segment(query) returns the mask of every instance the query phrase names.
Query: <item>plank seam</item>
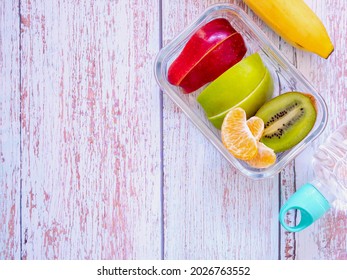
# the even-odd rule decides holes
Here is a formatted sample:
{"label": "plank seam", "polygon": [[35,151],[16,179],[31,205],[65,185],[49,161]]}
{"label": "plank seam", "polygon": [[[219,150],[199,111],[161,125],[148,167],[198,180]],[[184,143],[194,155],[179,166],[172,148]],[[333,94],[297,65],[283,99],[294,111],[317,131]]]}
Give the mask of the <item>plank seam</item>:
{"label": "plank seam", "polygon": [[[296,253],[297,245],[296,238],[296,234],[297,233],[293,232],[293,260],[296,260]],[[295,159],[294,162],[293,166],[294,184],[294,193],[296,192],[297,188],[296,184],[297,180],[296,175],[296,170]],[[297,55],[296,50],[293,46],[293,63],[296,68],[297,68]],[[295,210],[294,218],[295,224],[297,220],[297,211],[299,210]]]}
{"label": "plank seam", "polygon": [[[293,260],[296,260],[296,253],[297,245],[296,238],[296,234],[297,233],[293,232]],[[295,193],[297,189],[296,186],[296,173],[295,162],[293,167],[294,179],[294,193]],[[298,210],[295,210],[294,218],[295,224],[297,220],[297,214]]]}
{"label": "plank seam", "polygon": [[[282,238],[281,231],[281,225],[278,220],[278,253],[278,260],[279,260],[283,259],[281,257],[282,248],[281,243]],[[279,173],[278,178],[278,184],[279,188],[278,197],[278,213],[280,212],[281,204],[282,201],[281,200],[282,195],[281,192],[281,181],[282,177],[281,173]]]}
{"label": "plank seam", "polygon": [[[159,86],[159,90],[160,118],[159,117],[160,125],[160,213],[160,227],[161,235],[160,256],[161,260],[164,260],[165,250],[165,240],[164,227],[165,229],[164,220],[164,215],[165,217],[164,210],[164,160],[163,125],[164,120],[163,109],[163,93]],[[162,16],[162,0],[159,0],[158,4],[159,14],[159,50],[163,47],[163,39]]]}
{"label": "plank seam", "polygon": [[20,94],[19,103],[19,129],[20,141],[19,146],[20,152],[19,150],[20,155],[19,174],[19,189],[20,195],[19,208],[20,214],[19,212],[20,242],[20,258],[22,261],[23,257],[23,238],[22,233],[23,235],[22,220],[22,212],[23,214],[22,207],[23,203],[22,202],[22,147],[22,97],[22,55],[21,26],[22,23],[21,18],[21,0],[19,0],[18,3],[18,12],[19,20],[18,18],[19,30],[19,96]]}

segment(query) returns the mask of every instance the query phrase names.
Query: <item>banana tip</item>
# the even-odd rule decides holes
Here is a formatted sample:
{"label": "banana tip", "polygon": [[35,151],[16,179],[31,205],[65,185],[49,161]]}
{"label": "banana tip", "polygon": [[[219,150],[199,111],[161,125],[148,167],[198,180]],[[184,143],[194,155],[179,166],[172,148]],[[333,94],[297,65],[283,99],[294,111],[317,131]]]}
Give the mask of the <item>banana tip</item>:
{"label": "banana tip", "polygon": [[333,46],[330,52],[328,52],[330,53],[323,57],[326,59],[328,59],[330,56],[334,51],[334,47]]}

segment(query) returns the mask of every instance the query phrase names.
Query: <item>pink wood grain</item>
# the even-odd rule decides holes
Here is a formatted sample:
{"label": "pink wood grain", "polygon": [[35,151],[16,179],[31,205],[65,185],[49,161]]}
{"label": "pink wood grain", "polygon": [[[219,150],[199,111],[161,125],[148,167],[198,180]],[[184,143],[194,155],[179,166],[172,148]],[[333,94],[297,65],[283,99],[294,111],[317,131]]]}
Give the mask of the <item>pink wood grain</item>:
{"label": "pink wood grain", "polygon": [[[283,204],[296,190],[295,171],[295,161],[293,161],[281,172],[280,177],[281,194],[280,199]],[[280,237],[281,235],[280,242],[280,255],[281,259],[286,260],[296,260],[296,253],[297,249],[296,245],[296,233],[291,232],[287,231],[281,226]],[[292,211],[287,213],[285,220],[287,224],[291,226],[295,226],[298,220],[296,212]]]}
{"label": "pink wood grain", "polygon": [[20,258],[20,93],[19,89],[20,85],[19,48],[19,1],[1,1],[0,4],[0,259],[16,259]]}
{"label": "pink wood grain", "polygon": [[23,224],[23,259],[156,259],[161,257],[160,188],[160,109],[159,91],[152,76],[153,59],[159,48],[158,1],[29,1],[21,1],[22,57],[22,146]]}

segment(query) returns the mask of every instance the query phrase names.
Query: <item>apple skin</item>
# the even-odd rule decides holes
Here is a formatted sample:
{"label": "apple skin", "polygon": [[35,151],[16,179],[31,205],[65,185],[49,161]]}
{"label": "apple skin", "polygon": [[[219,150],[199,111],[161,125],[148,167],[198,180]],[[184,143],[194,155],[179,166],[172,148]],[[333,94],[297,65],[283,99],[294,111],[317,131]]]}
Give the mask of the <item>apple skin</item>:
{"label": "apple skin", "polygon": [[251,91],[255,89],[262,79],[264,77],[266,69],[258,53],[256,53],[247,57],[229,69],[212,82],[201,92],[197,98],[197,100],[205,110],[207,117],[213,117],[229,109],[236,104],[242,101]]}
{"label": "apple skin", "polygon": [[208,118],[216,128],[220,129],[222,123],[225,116],[230,109],[234,107],[242,107],[246,112],[248,118],[255,114],[258,109],[273,95],[273,82],[270,74],[261,59],[258,53],[254,53],[241,61],[232,67],[207,86],[200,94],[197,98],[197,100],[203,108]]}
{"label": "apple skin", "polygon": [[[246,111],[247,119],[255,115],[255,114],[262,105],[272,97],[273,91],[273,81],[270,74],[267,69],[264,77],[260,83],[254,91],[253,91],[239,103],[235,105],[231,108],[240,107]],[[224,119],[226,115],[230,110],[230,109],[220,114],[210,118],[209,119],[214,126],[219,129],[221,128]]]}
{"label": "apple skin", "polygon": [[223,18],[219,18],[209,22],[196,31],[188,41],[182,51],[169,67],[168,72],[168,80],[171,84],[182,87],[184,93],[190,93],[198,89],[207,83],[215,79],[232,66],[241,60],[244,56],[247,50],[245,43],[241,35],[230,25],[229,21]]}

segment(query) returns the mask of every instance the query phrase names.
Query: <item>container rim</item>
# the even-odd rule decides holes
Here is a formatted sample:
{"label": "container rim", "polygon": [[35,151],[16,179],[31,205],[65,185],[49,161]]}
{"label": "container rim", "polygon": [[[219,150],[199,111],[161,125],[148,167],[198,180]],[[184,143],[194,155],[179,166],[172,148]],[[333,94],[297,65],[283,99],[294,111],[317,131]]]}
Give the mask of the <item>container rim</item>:
{"label": "container rim", "polygon": [[[182,110],[201,132],[226,159],[232,165],[242,174],[252,179],[262,179],[272,177],[276,175],[314,140],[323,132],[327,124],[328,114],[328,109],[325,101],[319,93],[315,90],[311,84],[288,60],[272,42],[267,37],[261,29],[253,23],[252,19],[239,7],[234,4],[215,4],[210,6],[187,27],[176,36],[165,46],[161,48],[154,61],[154,75],[156,80],[162,91],[166,93],[173,102]],[[205,122],[200,119],[180,97],[167,80],[165,70],[163,67],[163,62],[167,56],[177,51],[181,42],[187,41],[194,32],[201,27],[203,23],[207,22],[210,17],[212,20],[211,14],[222,10],[237,15],[258,38],[266,55],[273,57],[282,68],[287,68],[294,77],[308,88],[315,98],[320,107],[321,121],[317,126],[316,122],[314,131],[312,130],[301,142],[291,149],[289,153],[280,161],[265,169],[247,169],[242,166],[239,161],[230,154],[219,139],[208,127]]]}

